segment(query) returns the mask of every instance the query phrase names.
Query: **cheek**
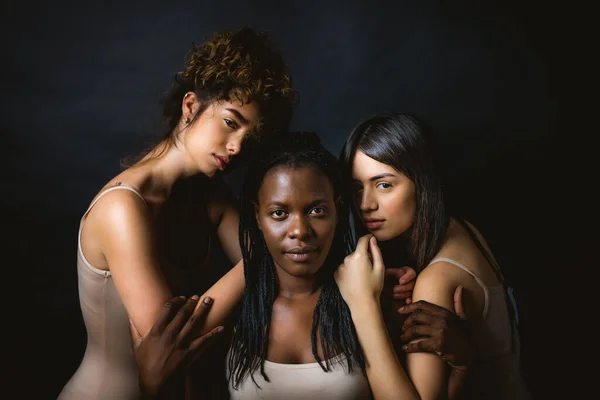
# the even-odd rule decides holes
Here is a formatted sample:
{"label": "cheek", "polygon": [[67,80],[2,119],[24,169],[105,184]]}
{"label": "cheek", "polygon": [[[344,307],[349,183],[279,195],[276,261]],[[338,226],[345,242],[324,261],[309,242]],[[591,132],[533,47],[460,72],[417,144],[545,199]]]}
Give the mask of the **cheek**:
{"label": "cheek", "polygon": [[205,139],[196,128],[192,131],[188,131],[185,137],[184,143],[187,150],[194,158],[203,157],[203,156],[207,149],[207,146],[205,142]]}
{"label": "cheek", "polygon": [[[323,240],[323,247],[326,251],[323,253],[327,253],[331,247],[335,233],[336,225],[336,219],[331,219],[333,220],[321,221],[317,232],[321,232],[320,236]],[[312,229],[317,230],[316,227]]]}
{"label": "cheek", "polygon": [[386,204],[386,210],[389,217],[394,220],[396,226],[401,229],[404,230],[408,229],[412,224],[415,216],[415,199],[411,192],[402,192],[391,198],[389,198]]}
{"label": "cheek", "polygon": [[274,253],[274,250],[285,236],[286,232],[286,228],[285,224],[281,222],[277,223],[267,219],[268,218],[262,218],[260,222],[261,229],[266,243],[269,250]]}

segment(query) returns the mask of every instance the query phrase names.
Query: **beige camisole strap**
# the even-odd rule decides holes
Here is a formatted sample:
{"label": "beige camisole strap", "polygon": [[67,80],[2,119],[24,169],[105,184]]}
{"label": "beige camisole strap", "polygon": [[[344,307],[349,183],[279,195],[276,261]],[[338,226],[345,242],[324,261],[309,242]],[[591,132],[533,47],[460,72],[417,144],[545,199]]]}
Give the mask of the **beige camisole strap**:
{"label": "beige camisole strap", "polygon": [[95,204],[106,194],[115,190],[123,189],[128,190],[134,193],[147,205],[147,204],[144,198],[138,190],[131,186],[120,182],[118,182],[113,186],[108,188],[103,191],[93,200],[82,217],[79,225],[78,238],[78,251],[80,255],[82,260],[87,267],[94,272],[107,277],[111,276],[110,271],[97,268],[91,265],[83,253],[81,246],[81,235],[83,223],[88,214]]}
{"label": "beige camisole strap", "polygon": [[474,273],[461,263],[452,259],[443,257],[438,257],[440,258],[436,258],[429,263],[428,266],[438,262],[447,262],[454,265],[463,270],[472,276],[481,287],[484,293],[484,304],[482,316],[483,318],[487,317],[489,309],[489,289],[487,285]]}

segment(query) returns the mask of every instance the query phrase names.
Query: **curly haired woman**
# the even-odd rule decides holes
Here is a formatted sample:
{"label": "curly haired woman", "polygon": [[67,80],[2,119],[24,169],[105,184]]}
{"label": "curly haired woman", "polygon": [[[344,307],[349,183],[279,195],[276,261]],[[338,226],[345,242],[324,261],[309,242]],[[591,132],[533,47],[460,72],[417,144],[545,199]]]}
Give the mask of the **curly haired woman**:
{"label": "curly haired woman", "polygon": [[166,98],[164,112],[169,131],[164,139],[139,160],[109,181],[98,193],[81,219],[78,238],[77,265],[80,303],[88,337],[86,351],[80,366],[60,394],[59,399],[140,398],[138,371],[132,348],[132,336],[137,339],[147,336],[165,302],[174,294],[202,293],[202,288],[188,286],[191,282],[209,284],[203,277],[210,257],[210,244],[213,237],[221,242],[226,255],[235,264],[242,258],[238,240],[238,213],[232,202],[230,193],[214,178],[231,166],[232,159],[239,154],[248,137],[259,138],[285,129],[292,115],[294,92],[291,87],[291,80],[281,56],[266,36],[247,28],[234,31],[219,32],[202,45],[192,49],[185,70],[176,74],[174,85]]}

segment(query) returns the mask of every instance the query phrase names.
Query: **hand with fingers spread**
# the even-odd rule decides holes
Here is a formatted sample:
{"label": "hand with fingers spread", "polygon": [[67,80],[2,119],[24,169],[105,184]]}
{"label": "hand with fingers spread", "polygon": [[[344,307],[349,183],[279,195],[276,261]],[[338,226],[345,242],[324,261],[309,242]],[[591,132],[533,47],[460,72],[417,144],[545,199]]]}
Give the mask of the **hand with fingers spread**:
{"label": "hand with fingers spread", "polygon": [[404,300],[407,305],[411,303],[412,292],[415,286],[417,273],[412,267],[406,266],[399,268],[390,268],[385,270],[386,281],[390,281],[393,285],[392,292],[392,296],[393,300]]}
{"label": "hand with fingers spread", "polygon": [[186,301],[185,297],[181,296],[173,298],[166,302],[150,332],[134,349],[136,360],[138,365],[140,386],[144,394],[150,397],[157,396],[164,390],[167,383],[177,372],[181,371],[203,353],[212,343],[214,338],[224,329],[220,326],[201,336],[194,335],[202,326],[212,304],[212,298],[206,297],[198,305],[198,296],[193,296]]}
{"label": "hand with fingers spread", "polygon": [[422,352],[429,352],[436,353],[454,369],[463,370],[467,368],[473,356],[473,349],[467,323],[462,300],[462,286],[458,286],[454,294],[454,300],[455,314],[444,308],[424,301],[420,301],[401,307],[398,311],[402,314],[408,314],[403,325],[403,333],[401,339],[405,344],[403,348],[407,353]]}
{"label": "hand with fingers spread", "polygon": [[355,251],[344,258],[344,263],[339,266],[334,276],[343,298],[351,309],[353,304],[358,304],[366,300],[374,300],[379,303],[381,293],[383,289],[384,281],[384,265],[381,253],[373,235],[365,235],[359,239]]}

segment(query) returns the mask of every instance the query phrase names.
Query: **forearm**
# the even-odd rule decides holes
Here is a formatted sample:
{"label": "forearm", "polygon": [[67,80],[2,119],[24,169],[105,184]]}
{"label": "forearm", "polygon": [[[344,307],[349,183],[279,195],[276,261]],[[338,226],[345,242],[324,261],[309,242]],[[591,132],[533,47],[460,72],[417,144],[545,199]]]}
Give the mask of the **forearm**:
{"label": "forearm", "polygon": [[379,305],[375,300],[351,308],[352,317],[358,337],[365,358],[367,375],[375,400],[403,398],[401,399],[419,399],[418,394],[396,356],[395,352],[383,319]]}
{"label": "forearm", "polygon": [[203,334],[208,332],[218,326],[223,325],[233,312],[243,298],[245,282],[244,275],[243,263],[241,260],[237,265],[232,268],[229,272],[218,281],[206,292],[200,297],[201,301],[209,295],[213,301],[211,309],[206,318],[205,323],[201,332]]}

